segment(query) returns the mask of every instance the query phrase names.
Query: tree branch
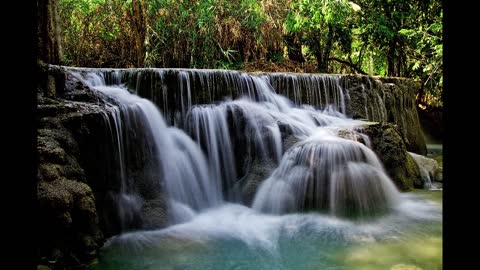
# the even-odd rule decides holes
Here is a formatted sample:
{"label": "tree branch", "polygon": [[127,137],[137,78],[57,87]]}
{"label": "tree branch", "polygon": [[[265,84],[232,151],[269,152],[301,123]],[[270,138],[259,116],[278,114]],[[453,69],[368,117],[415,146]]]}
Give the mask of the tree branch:
{"label": "tree branch", "polygon": [[347,65],[352,68],[357,72],[364,75],[369,75],[363,71],[355,65],[354,64],[344,60],[337,58],[333,57],[328,59],[330,61],[334,61]]}

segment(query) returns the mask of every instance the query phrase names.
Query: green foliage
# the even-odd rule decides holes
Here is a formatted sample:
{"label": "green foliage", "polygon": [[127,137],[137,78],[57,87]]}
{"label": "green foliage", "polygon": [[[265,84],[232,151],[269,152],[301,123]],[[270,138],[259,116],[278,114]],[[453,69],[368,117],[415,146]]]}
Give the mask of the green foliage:
{"label": "green foliage", "polygon": [[124,1],[118,0],[61,0],[60,3],[60,21],[62,24],[64,42],[63,43],[64,57],[63,62],[68,65],[108,67],[109,66],[133,66],[135,62],[135,56],[133,50],[129,49],[133,46],[133,42],[130,36],[131,28],[129,19],[125,11]]}
{"label": "green foliage", "polygon": [[442,20],[443,14],[440,12],[440,16],[434,21],[428,25],[418,25],[417,27],[408,29],[402,29],[398,32],[407,38],[407,45],[408,59],[410,70],[409,77],[413,77],[419,79],[422,83],[422,87],[429,89],[421,98],[421,102],[427,105],[442,106],[441,96],[443,84],[443,65]]}
{"label": "green foliage", "polygon": [[[360,0],[353,1],[339,0],[59,0],[61,29],[63,33],[64,64],[80,66],[115,67],[134,67],[140,65],[151,67],[184,67],[242,69],[245,64],[259,62],[284,63],[288,53],[289,61],[304,62],[317,67],[317,71],[339,73],[361,72],[373,75],[412,77],[422,84],[419,98],[426,104],[440,105],[443,80],[442,6],[439,0],[410,1]],[[140,12],[133,10],[136,3],[140,8]],[[145,50],[137,50],[142,43]]]}
{"label": "green foliage", "polygon": [[351,4],[345,0],[323,0],[319,1],[311,0],[301,0],[292,2],[289,11],[285,20],[285,27],[287,34],[295,34],[300,35],[304,43],[308,45],[318,63],[318,69],[323,72],[328,72],[328,63],[331,51],[337,49],[346,54],[350,53],[352,41],[352,28],[355,10]]}

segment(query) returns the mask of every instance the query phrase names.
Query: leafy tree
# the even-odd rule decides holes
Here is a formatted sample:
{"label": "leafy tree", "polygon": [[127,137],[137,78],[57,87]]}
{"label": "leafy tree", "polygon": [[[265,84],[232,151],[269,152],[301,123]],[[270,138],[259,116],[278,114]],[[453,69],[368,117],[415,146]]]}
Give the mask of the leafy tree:
{"label": "leafy tree", "polygon": [[287,33],[297,34],[301,36],[303,43],[307,45],[317,62],[317,67],[320,72],[328,72],[329,63],[332,49],[335,45],[344,53],[349,53],[351,48],[352,40],[352,31],[354,7],[348,1],[342,0],[302,0],[291,3],[291,9],[286,18],[285,25]]}
{"label": "leafy tree", "polygon": [[438,1],[432,1],[427,7],[428,11],[423,12],[423,18],[421,18],[422,23],[415,26],[413,25],[409,28],[400,29],[399,33],[407,38],[406,49],[408,68],[409,72],[403,74],[407,77],[418,79],[421,83],[418,99],[423,106],[431,105],[436,106],[440,106],[443,104],[441,98],[443,83],[443,42],[442,38],[443,28],[442,22],[443,14]]}

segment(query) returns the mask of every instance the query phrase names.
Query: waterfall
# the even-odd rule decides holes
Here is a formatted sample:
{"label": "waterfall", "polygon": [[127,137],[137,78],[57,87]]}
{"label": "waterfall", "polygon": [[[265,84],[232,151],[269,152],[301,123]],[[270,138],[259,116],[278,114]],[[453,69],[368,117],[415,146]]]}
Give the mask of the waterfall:
{"label": "waterfall", "polygon": [[[120,208],[138,212],[142,205],[142,198],[137,190],[136,185],[128,176],[125,163],[129,138],[122,137],[126,130],[132,131],[139,127],[138,122],[142,123],[151,164],[149,170],[160,176],[154,181],[165,191],[169,204],[170,222],[177,223],[188,221],[201,212],[228,202],[243,203],[242,195],[238,187],[245,184],[241,180],[251,172],[252,162],[275,167],[262,181],[253,199],[252,208],[257,211],[278,214],[312,210],[323,211],[336,216],[366,217],[385,212],[394,206],[398,200],[398,192],[384,170],[380,162],[368,145],[368,137],[358,132],[364,122],[348,118],[345,114],[345,100],[349,95],[342,85],[340,76],[302,76],[271,74],[267,75],[254,75],[238,72],[211,70],[146,69],[142,70],[85,70],[73,69],[73,73],[82,78],[94,89],[110,100],[109,106],[112,112],[106,119],[112,132],[120,175],[120,193],[132,206],[118,204]],[[287,144],[286,140],[297,142],[292,145]],[[155,104],[139,95],[147,96]],[[163,112],[155,106],[163,107]]]}
{"label": "waterfall", "polygon": [[121,134],[127,131],[134,132],[138,126],[132,122],[139,122],[143,124],[147,145],[148,159],[152,164],[148,172],[155,172],[160,175],[160,179],[156,179],[158,186],[163,184],[169,201],[170,213],[172,220],[183,220],[195,211],[218,205],[223,201],[220,184],[210,175],[205,156],[198,145],[191,138],[178,128],[167,126],[160,111],[152,102],[129,92],[123,85],[106,86],[103,76],[95,73],[88,73],[83,77],[78,73],[74,75],[81,78],[93,89],[107,96],[116,105],[108,104],[113,113],[106,118],[108,127],[113,130],[112,137],[115,147],[114,155],[118,156],[117,162],[120,173],[120,187],[118,205],[120,213],[124,212],[128,209],[133,209],[138,213],[141,208],[141,200],[133,182],[128,178],[126,170],[128,166],[124,157],[126,152],[125,150],[132,141],[123,139]]}

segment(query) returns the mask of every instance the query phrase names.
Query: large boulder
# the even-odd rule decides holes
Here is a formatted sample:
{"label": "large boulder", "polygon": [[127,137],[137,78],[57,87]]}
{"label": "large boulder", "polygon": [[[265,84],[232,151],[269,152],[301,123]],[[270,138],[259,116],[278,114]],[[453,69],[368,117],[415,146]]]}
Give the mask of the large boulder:
{"label": "large boulder", "polygon": [[422,188],[423,184],[419,168],[412,156],[408,154],[405,144],[396,126],[391,123],[377,123],[368,125],[365,127],[364,132],[369,136],[372,148],[382,162],[388,174],[398,188],[402,191],[408,191],[414,188]]}

